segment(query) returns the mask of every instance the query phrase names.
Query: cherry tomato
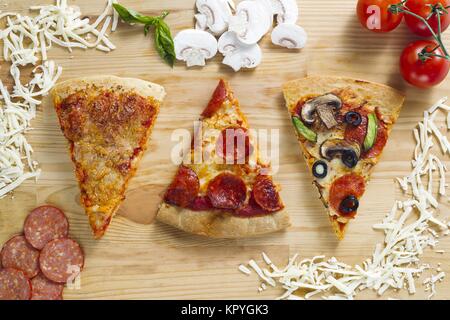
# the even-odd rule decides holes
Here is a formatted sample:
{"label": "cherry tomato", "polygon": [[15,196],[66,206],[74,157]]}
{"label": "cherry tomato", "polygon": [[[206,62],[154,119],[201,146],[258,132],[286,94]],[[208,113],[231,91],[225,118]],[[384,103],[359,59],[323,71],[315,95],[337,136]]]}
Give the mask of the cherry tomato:
{"label": "cherry tomato", "polygon": [[[444,58],[432,56],[427,59],[426,61],[422,62],[419,57],[419,52],[420,54],[425,47],[429,51],[431,51],[439,45],[434,41],[428,40],[420,40],[412,43],[407,46],[402,53],[400,60],[400,70],[403,77],[406,81],[415,86],[421,88],[428,88],[436,85],[442,82],[447,75],[450,69],[450,61]],[[438,48],[432,53],[439,55],[444,55],[442,49]]]}
{"label": "cherry tomato", "polygon": [[[406,7],[412,12],[426,19],[428,18],[431,13],[431,5],[435,5],[441,3],[444,8],[450,5],[450,0],[408,0]],[[432,34],[428,27],[419,19],[409,14],[405,14],[405,20],[407,25],[412,32],[417,35],[424,37],[431,37]],[[450,23],[450,14],[445,13],[440,16],[441,26],[441,31],[443,32],[449,27]],[[427,21],[435,33],[439,32],[438,31],[438,22],[437,15],[435,14]]]}
{"label": "cherry tomato", "polygon": [[389,10],[390,5],[397,4],[401,1],[398,0],[359,0],[357,6],[357,14],[362,26],[374,32],[382,33],[389,32],[395,29],[401,22],[403,18],[403,13],[397,14],[391,13]]}

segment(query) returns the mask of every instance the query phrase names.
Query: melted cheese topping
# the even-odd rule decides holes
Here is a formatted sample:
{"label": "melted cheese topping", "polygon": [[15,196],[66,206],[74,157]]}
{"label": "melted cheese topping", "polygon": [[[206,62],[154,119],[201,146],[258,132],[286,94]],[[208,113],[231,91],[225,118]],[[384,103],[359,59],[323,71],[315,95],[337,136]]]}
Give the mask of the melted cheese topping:
{"label": "melted cheese topping", "polygon": [[[13,80],[13,84],[11,88],[6,87],[0,79],[0,199],[22,184],[25,180],[38,177],[40,173],[37,162],[32,158],[33,149],[28,142],[24,134],[31,129],[31,121],[36,115],[36,109],[41,103],[41,99],[49,92],[61,75],[63,69],[52,61],[48,61],[47,52],[55,45],[65,47],[71,52],[73,48],[94,48],[104,51],[109,51],[115,48],[109,39],[106,33],[112,21],[112,31],[117,27],[118,17],[116,12],[111,19],[112,5],[117,0],[108,0],[104,11],[92,25],[88,18],[81,19],[82,15],[78,7],[68,5],[66,0],[57,0],[55,5],[34,6],[29,9],[39,12],[33,17],[8,12],[0,14],[0,20],[5,20],[6,26],[0,30],[0,38],[3,43],[3,56],[6,61],[11,61],[10,74]],[[35,66],[31,80],[24,84],[21,79],[21,68]],[[93,41],[87,41],[87,37],[94,37]]]}
{"label": "melted cheese topping", "polygon": [[[447,198],[446,169],[442,159],[435,154],[435,140],[445,156],[450,156],[450,150],[447,137],[439,130],[435,121],[440,109],[447,113],[447,121],[450,116],[450,106],[446,105],[447,98],[444,98],[424,113],[424,120],[420,122],[414,132],[417,142],[412,163],[412,172],[404,178],[397,179],[407,198],[400,201],[396,201],[392,209],[380,223],[373,226],[374,230],[382,230],[385,234],[385,241],[376,245],[372,256],[358,265],[353,266],[340,262],[335,258],[327,259],[323,256],[317,256],[310,259],[299,260],[298,254],[294,255],[284,267],[276,267],[263,252],[263,260],[267,266],[261,267],[251,259],[248,264],[265,283],[281,286],[287,291],[278,299],[309,299],[316,295],[325,299],[352,300],[361,290],[372,289],[382,296],[390,289],[407,289],[410,294],[415,294],[417,279],[432,266],[420,262],[420,257],[426,248],[433,248],[437,245],[440,234],[448,235],[450,223],[445,223],[435,217],[441,204],[437,201],[438,195]],[[440,282],[445,276],[438,264],[437,274],[424,280],[425,289],[431,292],[429,298],[433,297],[436,291],[436,283]],[[439,183],[436,194],[433,179],[439,176]],[[449,131],[450,123],[446,123]],[[307,293],[300,296],[306,289]],[[240,268],[241,273],[246,269]]]}

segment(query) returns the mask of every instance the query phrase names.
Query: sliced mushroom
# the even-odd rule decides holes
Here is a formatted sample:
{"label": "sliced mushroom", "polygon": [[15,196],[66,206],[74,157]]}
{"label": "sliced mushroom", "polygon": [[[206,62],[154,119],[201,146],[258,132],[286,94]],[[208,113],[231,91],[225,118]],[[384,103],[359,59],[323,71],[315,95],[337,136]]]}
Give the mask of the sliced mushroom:
{"label": "sliced mushroom", "polygon": [[218,43],[218,51],[224,55],[225,56],[232,53],[237,50],[239,49],[239,47],[246,45],[241,43],[240,42],[237,38],[237,37],[236,33],[229,31],[227,32],[226,32],[219,38]]}
{"label": "sliced mushroom", "polygon": [[232,15],[231,8],[229,2],[232,0],[197,0],[196,5],[198,12],[206,16],[206,24],[209,29],[214,35],[218,36],[227,30],[230,18]]}
{"label": "sliced mushroom", "polygon": [[227,0],[227,2],[229,6],[232,10],[232,11],[236,11],[236,6],[233,0]]}
{"label": "sliced mushroom", "polygon": [[271,0],[272,2],[273,13],[277,16],[277,23],[283,23],[294,24],[298,21],[299,12],[296,0]]}
{"label": "sliced mushroom", "polygon": [[307,40],[307,34],[305,30],[301,27],[297,25],[293,24],[282,23],[275,27],[272,32],[271,36],[273,44],[284,47],[290,49],[300,49],[305,47]]}
{"label": "sliced mushroom", "polygon": [[218,45],[219,50],[225,57],[223,61],[224,64],[230,66],[233,70],[237,72],[242,68],[254,68],[260,64],[262,57],[262,53],[260,48],[258,44],[248,45],[241,43],[234,32],[229,31],[223,34],[219,40]]}
{"label": "sliced mushroom", "polygon": [[229,25],[229,31],[232,31],[236,33],[240,41],[247,45],[255,44],[269,31],[272,25],[272,10],[263,2],[246,0],[239,3],[236,10],[237,10],[236,15],[231,17]]}
{"label": "sliced mushroom", "polygon": [[319,116],[319,117],[328,129],[331,129],[338,125],[338,123],[335,117],[334,110],[327,105],[319,105],[316,110],[316,112]]}
{"label": "sliced mushroom", "polygon": [[257,1],[263,5],[265,6],[265,9],[272,17],[273,20],[274,10],[273,1],[271,0],[256,0]]}
{"label": "sliced mushroom", "polygon": [[197,66],[205,66],[205,60],[212,58],[216,55],[218,46],[216,38],[208,32],[200,30],[188,29],[178,33],[174,39],[174,43],[176,56],[177,60],[186,61],[188,67]]}
{"label": "sliced mushroom", "polygon": [[361,153],[361,149],[358,144],[353,142],[349,142],[343,139],[331,139],[324,141],[320,148],[320,152],[322,157],[330,161],[336,157],[340,157],[345,166],[350,168],[354,168],[357,164],[360,158]]}
{"label": "sliced mushroom", "polygon": [[199,13],[194,16],[196,21],[195,28],[195,29],[200,30],[206,31],[204,30],[206,30],[208,26],[207,25],[207,16],[203,14]]}
{"label": "sliced mushroom", "polygon": [[[333,112],[342,108],[342,100],[337,96],[333,94],[329,93],[315,98],[307,101],[303,107],[301,111],[301,116],[303,121],[307,124],[311,124],[315,122],[317,117],[316,116],[316,111],[319,106],[324,106],[333,111]],[[322,111],[318,116],[326,114]],[[325,116],[323,119],[321,118],[322,121],[326,121]],[[331,122],[328,123],[331,124]],[[334,118],[334,113],[333,116]]]}

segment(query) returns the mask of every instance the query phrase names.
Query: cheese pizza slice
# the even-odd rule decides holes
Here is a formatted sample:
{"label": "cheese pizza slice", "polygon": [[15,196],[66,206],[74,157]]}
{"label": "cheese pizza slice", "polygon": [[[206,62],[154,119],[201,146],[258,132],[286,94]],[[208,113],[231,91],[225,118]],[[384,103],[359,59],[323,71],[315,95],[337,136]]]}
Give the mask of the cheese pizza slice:
{"label": "cheese pizza slice", "polygon": [[113,217],[125,197],[125,193],[128,183],[135,173],[139,162],[146,149],[148,139],[158,114],[160,105],[165,95],[164,89],[160,86],[143,80],[110,76],[98,76],[71,80],[56,85],[52,91],[53,100],[62,131],[69,142],[70,154],[75,167],[76,174],[81,192],[81,202],[84,207],[94,234],[97,239],[102,237],[110,224]]}
{"label": "cheese pizza slice", "polygon": [[221,80],[208,105],[201,115],[201,125],[196,129],[191,148],[166,192],[157,217],[160,221],[190,233],[217,238],[238,238],[268,233],[284,229],[290,225],[289,218],[279,193],[279,186],[272,181],[270,165],[260,159],[254,132],[249,128],[246,118],[240,109],[239,103],[234,97],[228,83]]}
{"label": "cheese pizza slice", "polygon": [[393,126],[397,120],[404,101],[404,96],[392,88],[382,85],[352,79],[316,76],[306,78],[289,82],[284,85],[284,94],[288,110],[297,134],[307,164],[312,173],[315,185],[319,191],[322,202],[328,210],[329,219],[338,238],[343,239],[349,222],[356,217],[360,199],[363,195],[373,169],[378,162],[388,139]]}

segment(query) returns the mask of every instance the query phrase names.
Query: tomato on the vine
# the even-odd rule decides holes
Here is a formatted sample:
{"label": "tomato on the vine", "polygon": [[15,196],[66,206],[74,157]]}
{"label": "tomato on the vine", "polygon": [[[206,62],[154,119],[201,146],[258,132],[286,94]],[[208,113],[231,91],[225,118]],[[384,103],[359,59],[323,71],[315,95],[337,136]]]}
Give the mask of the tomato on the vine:
{"label": "tomato on the vine", "polygon": [[[428,88],[436,85],[442,82],[446,77],[450,69],[450,61],[444,58],[435,55],[445,56],[443,50],[439,47],[437,42],[430,40],[420,40],[412,43],[407,46],[402,53],[400,60],[400,70],[403,77],[406,81],[415,86],[421,88]],[[425,48],[427,52],[435,54],[427,57],[424,62],[420,58],[421,54]],[[437,49],[433,51],[436,47]]]}
{"label": "tomato on the vine", "polygon": [[400,2],[399,0],[359,0],[357,6],[357,14],[360,22],[365,28],[375,32],[382,33],[389,32],[393,30],[398,27],[401,22],[403,18],[403,13],[395,14],[389,11],[389,7]]}
{"label": "tomato on the vine", "polygon": [[[441,4],[445,8],[450,5],[450,0],[408,0],[405,6],[413,13],[425,19],[429,17],[432,12],[432,5]],[[408,27],[414,34],[424,37],[431,37],[432,35],[430,29],[426,26],[424,22],[414,16],[409,14],[405,14],[405,20]],[[443,32],[449,27],[450,23],[450,14],[445,12],[440,16],[441,26],[441,31]],[[436,34],[438,31],[438,22],[437,15],[433,14],[428,20],[429,25],[433,30]]]}

